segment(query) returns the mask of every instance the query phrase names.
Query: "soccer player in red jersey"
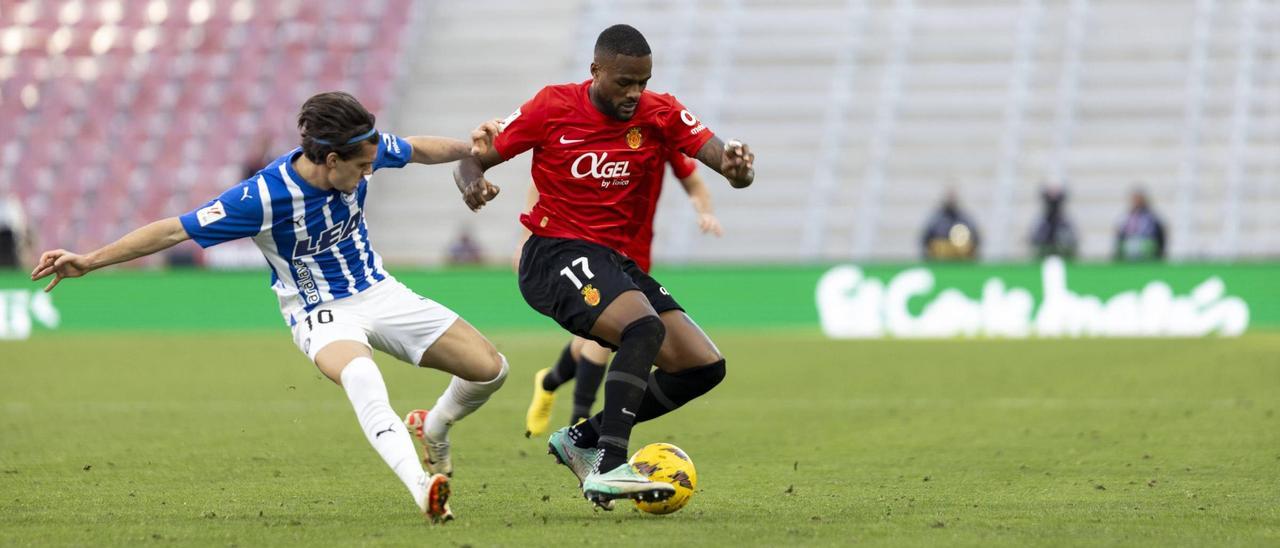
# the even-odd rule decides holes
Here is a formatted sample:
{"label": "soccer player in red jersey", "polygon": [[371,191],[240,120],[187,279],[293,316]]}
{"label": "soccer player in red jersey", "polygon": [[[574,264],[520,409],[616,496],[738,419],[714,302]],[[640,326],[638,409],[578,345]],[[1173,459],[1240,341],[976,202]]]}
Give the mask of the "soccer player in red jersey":
{"label": "soccer player in red jersey", "polygon": [[[590,411],[603,378],[610,350],[591,340],[575,336],[564,348],[555,364],[551,367],[539,370],[535,375],[533,397],[526,416],[526,437],[543,435],[547,430],[555,400],[555,391],[569,381],[574,381],[573,408],[569,424],[573,425],[590,417]],[[698,215],[698,225],[702,232],[722,236],[722,228],[712,209],[710,194],[703,180],[697,173],[695,161],[679,152],[671,151],[667,160],[673,174],[680,183]],[[648,273],[650,269],[650,252],[653,235],[653,225],[648,225],[621,250],[623,255],[635,261],[642,271]],[[539,197],[536,186],[530,185],[526,209],[531,209]],[[663,185],[654,185],[650,191],[652,195],[651,207],[656,207]],[[531,234],[526,228],[519,244],[520,248]],[[515,265],[519,263],[520,251],[518,247],[515,257]]]}
{"label": "soccer player in red jersey", "polygon": [[725,359],[706,334],[694,323],[664,287],[623,254],[626,245],[652,221],[651,188],[661,183],[665,154],[672,149],[695,158],[722,175],[737,189],[754,182],[753,153],[739,141],[723,142],[672,96],[645,91],[652,72],[651,48],[639,31],[627,25],[615,25],[602,32],[596,42],[590,80],[582,83],[547,86],[503,121],[503,129],[489,144],[486,133],[473,135],[475,156],[458,166],[454,176],[468,206],[477,210],[497,192],[482,176],[486,169],[532,148],[532,176],[540,194],[537,204],[520,220],[532,233],[523,249],[518,279],[522,295],[533,308],[557,321],[564,329],[617,350],[604,381],[604,410],[587,422],[551,434],[550,451],[581,480],[584,496],[606,509],[618,498],[661,500],[675,492],[670,484],[651,481],[627,465],[629,436],[635,422],[656,418],[707,392],[725,377]]}

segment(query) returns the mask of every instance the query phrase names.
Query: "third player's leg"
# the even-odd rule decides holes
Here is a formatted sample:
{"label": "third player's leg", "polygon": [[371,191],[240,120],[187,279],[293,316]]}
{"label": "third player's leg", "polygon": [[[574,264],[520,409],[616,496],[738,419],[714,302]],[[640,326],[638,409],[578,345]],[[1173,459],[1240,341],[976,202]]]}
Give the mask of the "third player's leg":
{"label": "third player's leg", "polygon": [[579,348],[575,353],[575,359],[580,360],[584,358],[597,365],[602,366],[607,363],[611,350],[602,346],[594,341],[580,337],[575,337],[574,345]]}
{"label": "third player's leg", "polygon": [[591,416],[591,409],[596,400],[596,396],[603,381],[611,351],[596,342],[580,338],[577,339],[582,342],[579,359],[576,364],[575,383],[573,391],[573,405],[569,423],[573,425]]}

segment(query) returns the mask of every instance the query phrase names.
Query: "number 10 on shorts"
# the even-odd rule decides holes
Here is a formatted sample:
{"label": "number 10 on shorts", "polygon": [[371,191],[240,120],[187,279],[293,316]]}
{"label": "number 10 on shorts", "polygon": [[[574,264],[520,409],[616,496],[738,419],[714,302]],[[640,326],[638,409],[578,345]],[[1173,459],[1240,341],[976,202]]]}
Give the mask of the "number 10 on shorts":
{"label": "number 10 on shorts", "polygon": [[[594,278],[594,275],[590,269],[587,257],[579,257],[571,262],[571,266],[578,266],[584,275],[585,278],[589,280]],[[577,289],[581,290],[584,286],[581,280],[573,271],[570,266],[567,266],[558,273],[568,278],[570,282],[574,284]]]}
{"label": "number 10 on shorts", "polygon": [[[333,320],[332,310],[324,309],[319,311],[316,315],[317,316],[316,321],[321,324],[331,323]],[[314,330],[314,325],[312,319],[312,315],[308,314],[305,318],[305,322],[307,325],[308,330]]]}

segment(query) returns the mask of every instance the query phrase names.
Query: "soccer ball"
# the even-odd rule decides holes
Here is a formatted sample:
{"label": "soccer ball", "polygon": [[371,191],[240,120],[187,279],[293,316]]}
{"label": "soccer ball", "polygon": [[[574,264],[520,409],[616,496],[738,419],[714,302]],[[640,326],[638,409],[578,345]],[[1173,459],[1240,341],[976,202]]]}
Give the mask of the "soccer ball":
{"label": "soccer ball", "polygon": [[664,501],[635,501],[638,508],[645,512],[653,514],[667,514],[675,512],[685,506],[694,493],[697,482],[697,474],[693,463],[686,453],[676,446],[666,443],[652,443],[638,450],[630,459],[629,464],[637,471],[654,481],[660,481],[672,484],[676,490],[674,495]]}

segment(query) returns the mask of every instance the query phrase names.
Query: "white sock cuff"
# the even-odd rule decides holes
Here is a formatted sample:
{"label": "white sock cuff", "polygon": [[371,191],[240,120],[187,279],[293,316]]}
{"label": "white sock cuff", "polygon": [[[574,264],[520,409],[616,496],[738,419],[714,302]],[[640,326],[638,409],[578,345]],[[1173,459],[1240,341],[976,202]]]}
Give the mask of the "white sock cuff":
{"label": "white sock cuff", "polygon": [[499,353],[499,355],[501,362],[501,367],[499,372],[492,380],[481,382],[476,382],[473,384],[482,385],[492,385],[501,386],[506,379],[509,369],[509,365],[507,360],[503,354]]}

